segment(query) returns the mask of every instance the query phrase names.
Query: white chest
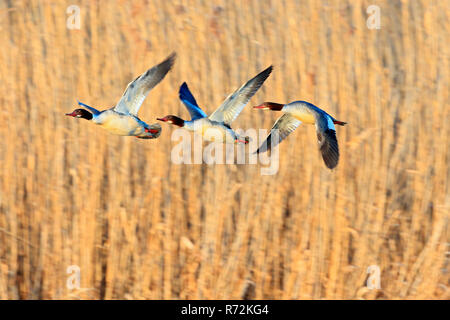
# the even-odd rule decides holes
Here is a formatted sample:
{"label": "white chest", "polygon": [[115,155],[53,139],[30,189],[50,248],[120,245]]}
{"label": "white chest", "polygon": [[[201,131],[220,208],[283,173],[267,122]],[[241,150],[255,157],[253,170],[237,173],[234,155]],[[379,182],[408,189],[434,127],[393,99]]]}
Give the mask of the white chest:
{"label": "white chest", "polygon": [[193,131],[202,136],[204,140],[209,141],[215,142],[234,143],[235,135],[233,131],[222,124],[210,120],[206,118],[202,118],[186,125],[186,129]]}
{"label": "white chest", "polygon": [[126,136],[131,135],[136,135],[145,130],[139,123],[137,119],[131,116],[123,115],[110,111],[106,111],[94,119],[94,122],[106,130],[114,134]]}

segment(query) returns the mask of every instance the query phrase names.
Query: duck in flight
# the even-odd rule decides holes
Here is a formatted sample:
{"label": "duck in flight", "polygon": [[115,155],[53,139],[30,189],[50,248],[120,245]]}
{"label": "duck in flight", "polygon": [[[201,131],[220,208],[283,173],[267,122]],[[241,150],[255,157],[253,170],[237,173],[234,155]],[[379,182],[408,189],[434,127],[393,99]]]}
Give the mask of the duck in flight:
{"label": "duck in flight", "polygon": [[315,124],[319,146],[325,164],[330,170],[337,166],[339,158],[339,151],[336,133],[335,124],[343,126],[347,123],[340,121],[334,118],[326,112],[310,103],[303,101],[295,101],[285,105],[271,102],[265,102],[253,108],[285,112],[282,116],[277,119],[266,139],[255,153],[261,153],[266,151],[277,145],[284,139],[302,123]]}
{"label": "duck in flight", "polygon": [[[209,116],[200,108],[185,82],[181,86],[179,92],[179,97],[190,113],[191,120],[187,121],[173,115],[169,115],[162,118],[156,118],[158,120],[172,124],[200,134],[204,140],[211,141],[219,141],[229,143],[243,143],[245,144],[249,142],[249,138],[240,136],[231,128],[231,124],[241,112],[250,99],[257,91],[268,77],[272,70],[272,65],[250,80],[232,94],[228,96],[222,104]],[[216,129],[213,131],[208,129]]]}
{"label": "duck in flight", "polygon": [[172,68],[177,54],[173,53],[164,60],[164,61],[148,70],[133,81],[129,83],[123,95],[115,107],[102,111],[96,109],[81,102],[77,103],[90,111],[83,109],[76,109],[71,113],[65,115],[88,120],[102,127],[113,134],[125,136],[133,136],[143,139],[153,139],[159,137],[161,130],[160,124],[156,123],[150,125],[139,119],[137,114],[143,102],[150,90],[158,84]]}

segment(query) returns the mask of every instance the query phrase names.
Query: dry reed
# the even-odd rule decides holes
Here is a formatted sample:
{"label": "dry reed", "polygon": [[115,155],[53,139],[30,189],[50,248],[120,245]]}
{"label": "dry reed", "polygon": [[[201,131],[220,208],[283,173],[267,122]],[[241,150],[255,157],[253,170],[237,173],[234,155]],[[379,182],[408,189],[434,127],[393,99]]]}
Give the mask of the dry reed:
{"label": "dry reed", "polygon": [[[0,299],[238,299],[242,298],[267,299],[449,299],[448,257],[450,196],[449,189],[449,31],[450,9],[447,1],[181,1],[77,1],[81,9],[81,30],[66,29],[68,1],[0,1],[0,104]],[[175,50],[179,53],[173,71],[150,93],[140,112],[140,118],[153,124],[155,117],[172,113],[188,116],[177,96],[178,86],[186,80],[201,106],[209,113],[234,89],[271,63],[275,71],[233,124],[235,128],[270,128],[278,114],[253,110],[249,106],[265,101],[287,102],[301,99],[314,103],[350,125],[337,129],[342,155],[337,170],[329,171],[323,164],[318,151],[314,128],[306,125],[296,130],[280,147],[280,169],[276,176],[260,176],[259,165],[174,165],[170,160],[172,128],[164,124],[160,139],[149,141],[111,135],[86,121],[63,117],[75,107],[76,99],[104,109],[116,103],[128,82]],[[381,7],[381,30],[368,30],[366,8],[373,3]],[[366,286],[368,266],[379,265],[381,272],[381,290],[369,290]],[[81,289],[68,290],[66,268],[77,264],[81,271]]]}

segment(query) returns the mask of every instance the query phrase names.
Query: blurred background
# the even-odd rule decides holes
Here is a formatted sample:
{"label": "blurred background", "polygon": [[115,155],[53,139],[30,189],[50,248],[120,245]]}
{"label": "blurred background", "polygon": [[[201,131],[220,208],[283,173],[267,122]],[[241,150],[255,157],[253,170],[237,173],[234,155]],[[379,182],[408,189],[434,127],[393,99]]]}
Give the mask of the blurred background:
{"label": "blurred background", "polygon": [[[449,37],[450,5],[448,1],[193,1],[0,1],[0,138],[0,299],[449,299],[449,134]],[[88,122],[63,116],[75,108],[77,99],[103,110],[115,105],[129,82],[174,51],[178,54],[173,70],[147,97],[138,116],[149,124],[168,113],[189,117],[177,94],[182,81],[187,81],[201,107],[210,114],[225,97],[270,64],[275,66],[272,74],[235,121],[233,128],[270,128],[279,114],[254,110],[250,107],[265,101],[285,103],[296,100],[308,100],[349,125],[336,128],[342,157],[336,170],[327,170],[320,156],[314,126],[301,126],[280,145],[280,169],[275,176],[261,176],[260,165],[175,165],[171,161],[173,127],[164,124],[160,139],[144,140],[113,135]],[[368,29],[369,5],[380,7],[380,29]],[[369,267],[379,270],[380,289],[370,289],[367,285]],[[80,29],[68,29],[73,15],[68,6],[79,6]]]}

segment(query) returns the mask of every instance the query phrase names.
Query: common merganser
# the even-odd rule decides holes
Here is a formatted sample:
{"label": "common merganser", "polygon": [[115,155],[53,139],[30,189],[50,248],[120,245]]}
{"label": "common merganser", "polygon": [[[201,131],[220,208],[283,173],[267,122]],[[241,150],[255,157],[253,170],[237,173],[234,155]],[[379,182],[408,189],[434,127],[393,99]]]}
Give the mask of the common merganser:
{"label": "common merganser", "polygon": [[79,105],[87,108],[90,112],[84,109],[77,109],[72,112],[65,115],[89,120],[102,127],[113,134],[125,136],[134,136],[141,139],[153,139],[159,137],[161,130],[160,124],[156,123],[150,125],[139,119],[137,114],[143,102],[150,90],[158,84],[172,68],[177,54],[173,53],[164,60],[164,61],[148,70],[133,81],[129,83],[122,97],[115,107],[102,111],[96,109],[83,103],[78,101]]}
{"label": "common merganser", "polygon": [[[158,120],[172,124],[200,134],[204,140],[211,141],[219,141],[227,143],[243,143],[245,144],[249,142],[249,138],[240,136],[231,128],[231,124],[237,117],[251,98],[262,85],[272,71],[272,65],[250,80],[232,94],[228,96],[222,104],[208,117],[206,113],[200,108],[185,82],[181,86],[179,92],[179,97],[188,110],[191,116],[191,120],[187,121],[173,115],[169,115],[162,118],[156,118]],[[208,129],[217,129],[213,131]]]}
{"label": "common merganser", "polygon": [[[270,149],[282,141],[303,122],[309,124],[315,124],[319,146],[323,159],[327,167],[332,169],[337,166],[339,158],[339,150],[336,135],[336,130],[334,124],[343,126],[348,123],[337,120],[321,109],[306,101],[295,101],[285,105],[271,102],[265,102],[258,106],[254,106],[254,108],[271,110],[285,112],[275,123],[266,139],[255,153],[261,153]],[[278,136],[272,144],[272,136],[276,130],[278,130]]]}

